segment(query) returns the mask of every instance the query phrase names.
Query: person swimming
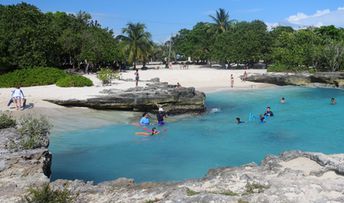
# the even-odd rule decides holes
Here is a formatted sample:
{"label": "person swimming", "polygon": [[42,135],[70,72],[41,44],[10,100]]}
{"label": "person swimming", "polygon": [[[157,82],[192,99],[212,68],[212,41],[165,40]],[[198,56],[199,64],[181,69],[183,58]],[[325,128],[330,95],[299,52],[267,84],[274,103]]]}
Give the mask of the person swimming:
{"label": "person swimming", "polygon": [[141,124],[139,125],[145,126],[150,125],[150,117],[148,113],[146,111],[142,116],[142,117],[139,122]]}
{"label": "person swimming", "polygon": [[265,115],[264,117],[261,113],[260,117],[260,121],[261,123],[265,123]]}
{"label": "person swimming", "polygon": [[152,136],[156,135],[160,133],[160,131],[159,131],[154,127],[150,130],[149,130],[145,128],[143,129],[147,131],[148,132],[138,132],[134,133],[137,135],[144,136]]}
{"label": "person swimming", "polygon": [[285,97],[282,97],[280,101],[281,104],[284,104],[286,102]]}
{"label": "person swimming", "polygon": [[236,122],[237,124],[246,123],[244,121],[240,121],[242,120],[238,117],[236,117]]}
{"label": "person swimming", "polygon": [[270,107],[267,107],[266,109],[266,113],[265,111],[264,116],[268,116],[272,117],[274,115],[273,112],[272,112]]}
{"label": "person swimming", "polygon": [[336,103],[336,99],[335,98],[331,98],[331,105],[335,105]]}

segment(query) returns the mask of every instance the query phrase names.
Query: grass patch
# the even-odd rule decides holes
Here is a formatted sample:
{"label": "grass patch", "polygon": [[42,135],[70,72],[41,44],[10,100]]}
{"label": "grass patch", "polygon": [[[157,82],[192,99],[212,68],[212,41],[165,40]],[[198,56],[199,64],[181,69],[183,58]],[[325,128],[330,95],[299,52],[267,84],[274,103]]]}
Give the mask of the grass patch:
{"label": "grass patch", "polygon": [[21,118],[18,123],[18,132],[19,132],[21,136],[20,145],[23,149],[32,149],[42,147],[46,145],[47,137],[46,137],[49,133],[52,126],[46,118],[42,116],[38,118],[34,118],[33,116],[29,115],[28,115]]}
{"label": "grass patch", "polygon": [[198,194],[201,192],[197,192],[188,188],[186,188],[186,192],[187,196],[193,196]]}
{"label": "grass patch", "polygon": [[264,190],[269,188],[269,187],[256,183],[247,183],[245,187],[246,189],[245,193],[243,194],[245,195],[249,194],[258,193],[264,192]]}
{"label": "grass patch", "polygon": [[228,190],[223,192],[217,193],[220,194],[228,196],[236,196],[239,194],[237,193],[236,193],[230,190]]}
{"label": "grass patch", "polygon": [[155,203],[161,200],[159,199],[155,198],[157,199],[152,200],[148,200],[144,202],[146,203]]}
{"label": "grass patch", "polygon": [[16,126],[16,122],[11,115],[6,114],[2,113],[1,115],[0,113],[0,129],[11,128],[9,127],[14,127]]}
{"label": "grass patch", "polygon": [[49,184],[47,183],[40,187],[34,188],[32,187],[28,189],[28,195],[25,196],[23,201],[27,203],[69,203],[74,202],[74,198],[71,194],[66,188],[63,190],[52,190]]}
{"label": "grass patch", "polygon": [[60,87],[77,87],[92,86],[93,84],[93,82],[89,79],[83,76],[77,75],[69,75],[65,77],[60,79],[56,82],[56,85]]}
{"label": "grass patch", "polygon": [[67,74],[62,70],[56,68],[46,67],[37,67],[33,68],[28,68],[20,69],[1,75],[0,76],[0,87],[14,87],[18,86],[25,87],[31,86],[46,85],[54,84],[60,79],[67,76]]}

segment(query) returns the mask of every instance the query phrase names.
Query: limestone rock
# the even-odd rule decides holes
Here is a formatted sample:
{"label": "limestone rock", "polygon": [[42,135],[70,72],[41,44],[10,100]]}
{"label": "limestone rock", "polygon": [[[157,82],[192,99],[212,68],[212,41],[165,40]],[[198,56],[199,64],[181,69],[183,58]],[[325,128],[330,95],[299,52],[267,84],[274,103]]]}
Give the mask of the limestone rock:
{"label": "limestone rock", "polygon": [[105,96],[100,96],[83,100],[46,100],[53,103],[65,106],[87,107],[97,109],[126,110],[156,112],[158,109],[157,104],[163,107],[166,112],[172,114],[195,113],[205,112],[205,94],[196,90],[192,87],[188,88],[184,87],[178,88],[174,85],[169,85],[165,83],[156,82],[156,83],[149,84],[145,87],[130,88],[130,89],[124,91],[114,90],[107,90]]}
{"label": "limestone rock", "polygon": [[338,72],[324,72],[322,73],[309,74],[307,73],[288,74],[276,73],[258,74],[250,75],[247,79],[248,81],[257,82],[276,84],[281,86],[286,85],[309,86],[322,87],[335,87],[344,88],[344,73]]}

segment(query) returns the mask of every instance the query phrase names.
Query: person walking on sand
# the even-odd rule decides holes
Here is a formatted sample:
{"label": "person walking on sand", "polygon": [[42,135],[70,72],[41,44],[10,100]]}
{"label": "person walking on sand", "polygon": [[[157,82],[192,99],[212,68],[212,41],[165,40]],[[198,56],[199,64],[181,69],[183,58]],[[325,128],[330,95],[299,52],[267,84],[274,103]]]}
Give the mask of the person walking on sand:
{"label": "person walking on sand", "polygon": [[234,78],[232,73],[231,75],[231,88],[235,87],[234,86]]}
{"label": "person walking on sand", "polygon": [[138,87],[139,75],[138,69],[136,69],[135,74],[136,87]]}

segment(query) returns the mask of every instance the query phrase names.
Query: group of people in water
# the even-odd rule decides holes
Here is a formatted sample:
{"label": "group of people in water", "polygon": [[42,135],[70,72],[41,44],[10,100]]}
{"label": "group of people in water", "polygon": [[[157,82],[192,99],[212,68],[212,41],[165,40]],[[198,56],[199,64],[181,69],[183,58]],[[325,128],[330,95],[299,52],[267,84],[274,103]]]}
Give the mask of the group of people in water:
{"label": "group of people in water", "polygon": [[[156,116],[157,120],[157,125],[160,126],[165,125],[165,121],[163,120],[168,116],[165,112],[162,107],[159,107],[158,112]],[[261,123],[265,123],[267,118],[269,117],[273,117],[275,115],[272,111],[270,106],[267,106],[265,111],[264,114],[260,114],[259,117],[259,122]],[[146,111],[142,116],[139,122],[140,126],[145,127],[151,125],[151,117]],[[147,132],[137,132],[136,135],[151,136],[152,136],[156,135],[160,133],[160,131],[158,131],[156,127],[154,127],[150,130],[146,128],[142,128]],[[235,120],[237,124],[241,124],[246,122],[242,121],[239,117],[236,117]],[[330,104],[333,105],[337,104],[336,103],[336,99],[335,98],[331,98]],[[280,100],[281,105],[286,103],[286,101],[285,96],[284,98],[283,96]],[[252,116],[255,120],[255,116],[250,115],[250,120]]]}
{"label": "group of people in water", "polygon": [[[164,117],[165,119],[167,116],[167,115],[163,109],[162,107],[159,107],[157,115],[156,114],[157,120],[157,124],[158,126],[162,126],[165,125]],[[147,126],[151,125],[151,120],[150,122],[151,117],[146,111],[142,116],[139,122],[140,126],[144,127]],[[148,132],[137,132],[136,135],[142,135],[146,136],[151,135],[151,136],[156,135],[160,133],[160,131],[158,131],[156,127],[154,127],[150,130],[146,128],[142,128]]]}
{"label": "group of people in water", "polygon": [[[264,113],[265,114],[260,114],[259,117],[260,123],[265,123],[267,118],[269,117],[273,117],[274,115],[275,114],[271,111],[271,107],[269,105]],[[235,120],[237,124],[246,123],[243,121],[238,117],[237,116]],[[332,105],[336,105],[336,103],[337,103],[335,98],[331,98],[330,103]],[[281,105],[282,104],[285,104],[286,102],[285,96],[284,98],[283,96],[280,100]],[[254,117],[253,115],[252,117]],[[250,116],[251,118],[251,115]]]}

